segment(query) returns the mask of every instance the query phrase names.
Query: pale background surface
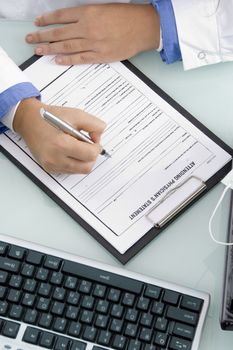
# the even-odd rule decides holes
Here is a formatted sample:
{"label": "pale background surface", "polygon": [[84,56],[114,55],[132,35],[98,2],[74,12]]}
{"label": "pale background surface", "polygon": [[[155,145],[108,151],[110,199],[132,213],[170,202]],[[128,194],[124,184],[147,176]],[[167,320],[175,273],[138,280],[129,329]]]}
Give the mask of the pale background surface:
{"label": "pale background surface", "polygon": [[[124,268],[205,291],[211,293],[211,302],[207,320],[199,350],[232,350],[233,338],[233,332],[225,332],[220,329],[219,323],[222,287],[224,255],[225,247],[217,246],[210,238],[208,232],[208,221],[220,194],[223,189],[223,185],[219,184],[181,216],[160,235],[130,261]],[[114,265],[122,266],[119,262],[88,234],[52,200],[8,160],[0,153],[0,232],[80,255]],[[158,85],[168,93],[211,130],[226,142],[229,146],[233,147],[233,63],[221,64],[187,72],[184,72],[181,63],[168,66],[162,63],[157,52],[143,53],[131,61]],[[33,51],[24,41],[25,34],[34,29],[30,22],[13,23],[6,21],[0,21],[0,43],[18,65],[32,55]],[[218,238],[225,240],[226,231],[227,201],[225,201],[215,222],[215,231]]]}

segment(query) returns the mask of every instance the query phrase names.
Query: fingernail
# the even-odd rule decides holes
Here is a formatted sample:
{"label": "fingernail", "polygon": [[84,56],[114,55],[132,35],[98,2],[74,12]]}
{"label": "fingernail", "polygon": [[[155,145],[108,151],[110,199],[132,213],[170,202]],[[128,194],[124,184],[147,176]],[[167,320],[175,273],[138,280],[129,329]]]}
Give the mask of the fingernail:
{"label": "fingernail", "polygon": [[40,25],[40,23],[41,17],[39,16],[35,18],[34,23],[36,25]]}
{"label": "fingernail", "polygon": [[30,34],[29,33],[26,37],[26,41],[30,43],[31,42],[33,41],[33,36]]}
{"label": "fingernail", "polygon": [[56,57],[55,60],[57,64],[62,64],[63,61],[61,57]]}
{"label": "fingernail", "polygon": [[38,56],[39,55],[43,54],[43,49],[41,47],[37,47],[35,50],[35,52]]}

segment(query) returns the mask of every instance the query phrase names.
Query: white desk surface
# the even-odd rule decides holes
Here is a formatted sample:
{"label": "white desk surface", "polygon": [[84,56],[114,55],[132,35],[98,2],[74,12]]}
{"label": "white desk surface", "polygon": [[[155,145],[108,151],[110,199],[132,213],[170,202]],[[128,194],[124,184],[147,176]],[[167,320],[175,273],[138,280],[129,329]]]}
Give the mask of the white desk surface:
{"label": "white desk surface", "polygon": [[[224,247],[218,246],[210,239],[208,232],[208,220],[222,190],[224,185],[219,184],[196,203],[130,261],[124,268],[181,284],[211,293],[211,303],[201,343],[200,350],[232,350],[233,338],[233,332],[225,332],[221,330],[219,322],[221,306],[222,284],[224,265]],[[122,265],[96,241],[52,200],[6,158],[0,153],[0,232],[80,255],[114,265]],[[142,54],[131,60],[134,64],[210,129],[226,142],[229,146],[233,147],[233,63],[215,65],[192,71],[184,72],[181,63],[168,66],[161,62],[158,54],[154,52]],[[0,21],[0,44],[8,53],[18,65],[32,55],[33,49],[24,42],[24,36],[34,28],[30,22],[13,23]],[[223,217],[226,217],[226,206],[222,210],[221,217],[215,221],[216,233],[221,239],[225,239],[226,232]]]}

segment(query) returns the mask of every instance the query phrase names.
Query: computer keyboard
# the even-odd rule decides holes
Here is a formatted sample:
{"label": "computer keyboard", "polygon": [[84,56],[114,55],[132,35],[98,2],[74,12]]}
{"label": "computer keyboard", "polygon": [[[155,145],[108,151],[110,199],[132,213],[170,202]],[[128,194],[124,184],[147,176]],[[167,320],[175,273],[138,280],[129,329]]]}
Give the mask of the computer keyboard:
{"label": "computer keyboard", "polygon": [[198,348],[209,303],[209,295],[205,293],[128,271],[124,269],[113,267],[63,252],[20,240],[0,234],[0,349],[7,350],[51,349],[58,350],[105,350],[109,349],[124,350],[193,350]]}

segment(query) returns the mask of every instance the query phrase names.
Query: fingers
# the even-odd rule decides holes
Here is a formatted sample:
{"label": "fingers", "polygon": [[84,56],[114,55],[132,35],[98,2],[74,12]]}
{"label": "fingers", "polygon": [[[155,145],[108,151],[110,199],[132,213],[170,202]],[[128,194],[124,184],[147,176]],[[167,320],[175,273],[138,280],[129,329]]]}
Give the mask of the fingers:
{"label": "fingers", "polygon": [[78,109],[70,108],[62,107],[64,108],[54,106],[50,107],[48,105],[48,110],[60,117],[72,125],[76,129],[85,131],[89,133],[94,133],[98,135],[102,134],[106,126],[106,123],[98,118],[88,113]]}
{"label": "fingers", "polygon": [[72,158],[80,161],[84,161],[88,163],[91,162],[95,162],[97,157],[101,152],[101,147],[98,143],[90,144],[83,141],[80,141],[69,135],[65,134],[61,134],[58,136],[60,136],[57,143],[57,150],[66,157],[68,158]]}
{"label": "fingers", "polygon": [[70,158],[64,158],[63,160],[58,162],[59,163],[54,163],[54,159],[50,162],[51,161],[47,160],[41,162],[41,167],[42,165],[43,169],[49,173],[54,173],[75,174],[86,174],[90,173],[95,163],[96,162],[85,162],[77,160]]}
{"label": "fingers", "polygon": [[109,59],[104,60],[106,59],[100,57],[96,52],[90,51],[86,51],[88,52],[81,52],[69,55],[58,55],[55,59],[56,63],[62,65],[75,65],[84,64],[105,63],[109,62]]}
{"label": "fingers", "polygon": [[44,26],[54,24],[59,24],[77,22],[79,16],[79,12],[80,12],[78,8],[68,8],[66,9],[59,9],[55,11],[46,13],[42,15],[37,17],[35,20],[35,24],[38,26]]}
{"label": "fingers", "polygon": [[85,174],[89,173],[92,169],[101,150],[100,145],[96,144],[91,145],[81,141],[79,141],[68,135],[61,133],[57,137],[54,143],[54,149],[42,154],[40,159],[40,163],[45,170],[51,173],[76,173]]}
{"label": "fingers", "polygon": [[35,49],[35,53],[39,55],[49,55],[64,54],[68,54],[81,52],[88,51],[92,51],[94,46],[91,41],[84,39],[71,39],[73,40],[68,40],[56,42],[45,44],[41,44]]}
{"label": "fingers", "polygon": [[82,38],[83,36],[79,27],[77,23],[73,23],[65,26],[53,28],[54,29],[43,30],[30,33],[26,36],[26,41],[31,44],[43,42],[53,42],[72,39],[77,38]]}

